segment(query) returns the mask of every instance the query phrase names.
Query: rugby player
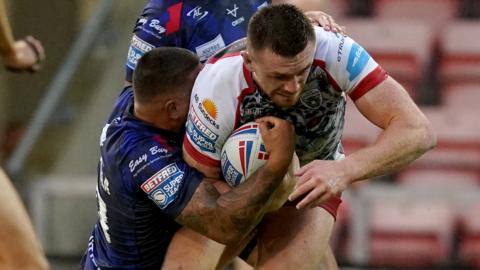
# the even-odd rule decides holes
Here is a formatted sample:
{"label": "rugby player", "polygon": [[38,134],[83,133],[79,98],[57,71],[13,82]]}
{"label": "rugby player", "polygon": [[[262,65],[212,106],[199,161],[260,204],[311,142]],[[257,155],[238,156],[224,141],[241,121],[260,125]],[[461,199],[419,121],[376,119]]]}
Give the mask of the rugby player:
{"label": "rugby player", "polygon": [[[335,23],[332,17],[322,11],[314,11],[325,6],[325,0],[261,0],[239,1],[234,0],[218,1],[207,1],[189,0],[185,1],[175,0],[150,0],[137,20],[134,29],[128,53],[126,68],[126,85],[131,84],[133,71],[139,58],[146,52],[156,47],[180,47],[188,49],[196,53],[200,58],[201,62],[204,62],[217,51],[239,39],[245,37],[249,18],[257,11],[270,4],[278,4],[286,2],[295,4],[302,8],[311,22],[324,27],[326,31],[340,32],[344,30]],[[184,246],[191,246],[195,247],[198,245],[192,245],[194,233],[183,229],[177,236],[180,255],[176,256],[175,245],[171,245],[170,253],[172,257],[178,258],[178,263],[185,263],[184,257],[200,257],[193,252],[191,256],[187,255]],[[331,249],[328,248],[330,264],[336,265]],[[279,205],[284,200],[283,196],[277,198],[273,204]],[[187,243],[182,243],[179,239],[188,239]],[[209,241],[197,235],[201,239],[197,241]],[[180,236],[185,231],[186,237]],[[336,270],[336,267],[327,269]]]}
{"label": "rugby player", "polygon": [[[193,243],[208,248],[208,259],[187,257],[182,260],[192,267],[181,269],[214,269],[225,245],[233,245],[250,236],[266,211],[271,194],[283,180],[293,156],[294,140],[293,127],[287,121],[272,117],[265,117],[260,123],[260,129],[270,157],[265,166],[260,169],[244,183],[231,190],[223,180],[206,177],[183,162],[181,149],[191,90],[195,79],[201,67],[199,59],[193,52],[179,48],[156,48],[145,54],[139,61],[133,76],[133,86],[128,86],[122,91],[102,132],[100,140],[100,160],[98,166],[97,196],[98,204],[98,218],[89,241],[87,250],[80,265],[84,270],[113,269],[179,269],[179,264],[172,260],[170,264],[164,264],[165,255],[174,235],[184,227],[195,233],[192,239],[197,241],[199,236],[216,241]],[[184,245],[183,249],[195,247]]]}
{"label": "rugby player", "polygon": [[[49,265],[38,240],[35,235],[34,229],[19,195],[12,184],[6,173],[0,168],[0,269],[13,270],[44,270],[49,269]],[[11,71],[37,71],[44,58],[44,53],[43,48],[40,42],[32,37],[28,37],[18,40],[14,39],[8,20],[4,1],[0,0],[0,59],[6,68]]]}
{"label": "rugby player", "polygon": [[31,36],[28,36],[22,39],[15,40],[12,33],[8,19],[4,1],[0,0],[0,59],[6,68],[11,71],[18,72],[29,71],[34,72],[39,70],[45,58],[45,53],[41,42]]}
{"label": "rugby player", "polygon": [[[250,20],[246,39],[234,43],[210,58],[196,80],[192,94],[184,148],[186,161],[207,175],[213,177],[219,174],[220,152],[223,144],[233,130],[241,124],[266,116],[274,116],[287,120],[295,126],[296,138],[296,152],[303,166],[297,173],[299,180],[295,189],[290,196],[296,207],[286,206],[276,212],[266,215],[259,228],[256,240],[258,249],[251,255],[258,258],[252,262],[258,269],[318,269],[322,265],[338,207],[341,201],[340,195],[351,183],[384,174],[406,165],[435,145],[435,137],[429,122],[402,87],[379,66],[360,45],[347,36],[326,31],[310,24],[307,17],[297,8],[291,5],[272,5],[257,12]],[[347,95],[351,98],[361,113],[369,120],[384,130],[375,143],[346,157],[341,146],[341,139]],[[217,136],[207,136],[197,130],[208,130]],[[202,140],[194,139],[200,135]]]}

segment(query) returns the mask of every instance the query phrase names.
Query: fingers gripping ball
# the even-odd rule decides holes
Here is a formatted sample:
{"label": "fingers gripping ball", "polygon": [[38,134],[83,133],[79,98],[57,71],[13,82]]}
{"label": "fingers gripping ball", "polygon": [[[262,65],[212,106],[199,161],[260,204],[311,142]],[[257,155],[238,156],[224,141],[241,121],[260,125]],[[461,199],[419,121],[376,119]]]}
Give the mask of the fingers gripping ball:
{"label": "fingers gripping ball", "polygon": [[249,122],[241,126],[232,133],[224,145],[221,152],[221,166],[223,175],[227,183],[232,186],[236,186],[240,184],[259,168],[265,164],[269,157],[264,146],[260,131],[257,123],[253,122]]}

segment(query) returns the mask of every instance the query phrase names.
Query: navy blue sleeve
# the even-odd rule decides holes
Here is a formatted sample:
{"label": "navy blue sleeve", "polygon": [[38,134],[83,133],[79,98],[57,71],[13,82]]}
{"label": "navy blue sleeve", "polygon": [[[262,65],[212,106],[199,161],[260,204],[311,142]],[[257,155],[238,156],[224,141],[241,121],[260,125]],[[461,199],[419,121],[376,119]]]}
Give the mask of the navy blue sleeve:
{"label": "navy blue sleeve", "polygon": [[145,8],[142,14],[137,20],[128,52],[126,68],[126,80],[131,82],[132,80],[133,71],[135,68],[138,61],[142,55],[154,48],[166,46],[173,47],[182,47],[181,42],[181,34],[180,30],[183,2],[178,0],[173,0],[155,1],[151,0]]}
{"label": "navy blue sleeve", "polygon": [[128,155],[127,164],[128,170],[131,174],[135,184],[167,215],[173,218],[177,217],[187,204],[203,178],[202,174],[184,162],[181,156],[181,151],[164,145],[152,138],[144,141],[133,151]]}

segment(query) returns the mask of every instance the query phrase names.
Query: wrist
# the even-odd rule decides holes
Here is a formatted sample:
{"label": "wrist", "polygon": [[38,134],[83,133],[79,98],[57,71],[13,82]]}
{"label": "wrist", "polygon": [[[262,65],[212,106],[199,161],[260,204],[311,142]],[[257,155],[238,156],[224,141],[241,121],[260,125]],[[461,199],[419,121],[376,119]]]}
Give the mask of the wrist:
{"label": "wrist", "polygon": [[283,177],[287,172],[289,166],[292,161],[293,152],[292,154],[287,154],[283,153],[285,154],[271,154],[265,166],[268,170],[278,174]]}
{"label": "wrist", "polygon": [[356,163],[350,158],[348,157],[342,160],[338,160],[337,162],[341,169],[339,169],[343,172],[343,176],[340,180],[346,184],[347,186],[358,180],[357,174],[356,172],[357,168],[357,163]]}
{"label": "wrist", "polygon": [[288,170],[288,163],[283,162],[279,161],[278,162],[273,160],[269,159],[265,165],[263,167],[263,172],[266,174],[270,175],[275,178],[278,178],[283,179]]}
{"label": "wrist", "polygon": [[15,53],[15,51],[13,47],[9,46],[5,47],[1,47],[0,50],[0,58],[5,59],[11,58]]}

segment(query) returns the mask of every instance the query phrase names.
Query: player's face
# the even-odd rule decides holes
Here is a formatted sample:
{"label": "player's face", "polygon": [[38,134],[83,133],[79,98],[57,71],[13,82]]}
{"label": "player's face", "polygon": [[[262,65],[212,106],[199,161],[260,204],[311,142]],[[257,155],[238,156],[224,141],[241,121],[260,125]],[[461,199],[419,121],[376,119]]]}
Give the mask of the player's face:
{"label": "player's face", "polygon": [[314,43],[310,43],[301,53],[294,57],[288,58],[280,56],[274,53],[269,49],[253,53],[250,65],[254,80],[261,89],[277,106],[285,108],[295,105],[298,101],[302,92],[309,74],[310,69],[313,62],[315,49]]}

